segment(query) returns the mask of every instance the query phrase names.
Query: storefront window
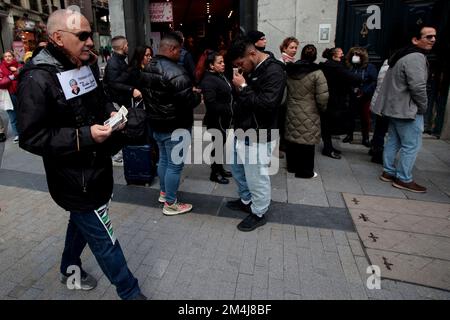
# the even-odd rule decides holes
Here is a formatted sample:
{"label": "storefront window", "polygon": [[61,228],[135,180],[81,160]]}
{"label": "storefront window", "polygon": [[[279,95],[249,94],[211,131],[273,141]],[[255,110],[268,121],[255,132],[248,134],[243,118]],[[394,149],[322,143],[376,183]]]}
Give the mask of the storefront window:
{"label": "storefront window", "polygon": [[30,9],[35,11],[39,11],[38,0],[29,0],[30,4]]}

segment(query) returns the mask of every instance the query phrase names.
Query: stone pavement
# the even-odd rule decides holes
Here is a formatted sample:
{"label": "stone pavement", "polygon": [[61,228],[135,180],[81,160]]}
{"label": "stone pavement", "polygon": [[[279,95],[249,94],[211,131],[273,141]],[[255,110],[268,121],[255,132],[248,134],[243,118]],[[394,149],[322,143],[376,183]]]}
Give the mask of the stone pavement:
{"label": "stone pavement", "polygon": [[[369,262],[342,196],[346,193],[404,199],[413,199],[450,204],[450,155],[448,142],[426,138],[414,172],[418,182],[430,187],[430,193],[423,195],[411,194],[397,190],[377,180],[381,168],[368,161],[367,149],[358,145],[336,145],[344,150],[344,160],[336,161],[317,154],[317,170],[320,177],[314,181],[298,180],[283,170],[273,178],[274,204],[269,216],[269,224],[252,233],[241,233],[235,227],[245,215],[229,211],[225,206],[226,200],[235,197],[235,186],[218,186],[208,181],[209,169],[205,166],[188,166],[183,177],[181,200],[194,203],[194,213],[178,217],[164,217],[157,201],[157,181],[149,188],[125,186],[121,167],[115,167],[116,184],[115,196],[111,212],[114,227],[131,269],[139,280],[145,294],[154,299],[227,299],[231,300],[328,299],[450,299],[450,292],[402,282],[382,279],[381,290],[369,290],[366,285]],[[0,148],[0,299],[117,299],[114,289],[102,273],[89,250],[84,253],[84,268],[99,279],[99,287],[90,293],[71,292],[58,282],[58,273],[68,216],[54,204],[48,194],[41,160],[22,151],[9,141]]]}

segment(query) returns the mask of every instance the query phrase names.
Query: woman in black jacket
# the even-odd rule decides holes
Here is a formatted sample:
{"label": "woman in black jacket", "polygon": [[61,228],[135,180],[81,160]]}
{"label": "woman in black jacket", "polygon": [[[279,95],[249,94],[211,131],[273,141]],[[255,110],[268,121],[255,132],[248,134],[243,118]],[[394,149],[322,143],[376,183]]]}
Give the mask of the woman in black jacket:
{"label": "woman in black jacket", "polygon": [[332,135],[346,134],[348,130],[348,122],[351,120],[350,115],[350,95],[352,91],[352,87],[358,86],[363,80],[357,75],[348,70],[342,62],[344,56],[341,48],[333,48],[324,50],[323,57],[328,60],[324,63],[319,64],[327,80],[329,91],[329,97],[328,108],[321,118],[322,124],[322,136],[324,144],[323,155],[335,159],[341,159],[341,152],[333,147],[332,142]]}
{"label": "woman in black jacket", "polygon": [[[224,145],[226,141],[226,131],[231,128],[232,116],[232,106],[233,102],[232,95],[232,87],[228,79],[224,76],[225,68],[224,57],[216,52],[212,51],[208,53],[205,63],[206,70],[200,85],[203,94],[206,110],[205,123],[208,129],[218,129],[222,134]],[[225,170],[222,164],[212,163],[212,170],[210,180],[222,184],[229,184],[228,178],[232,177],[231,173]],[[216,157],[214,149],[211,154],[212,158]]]}

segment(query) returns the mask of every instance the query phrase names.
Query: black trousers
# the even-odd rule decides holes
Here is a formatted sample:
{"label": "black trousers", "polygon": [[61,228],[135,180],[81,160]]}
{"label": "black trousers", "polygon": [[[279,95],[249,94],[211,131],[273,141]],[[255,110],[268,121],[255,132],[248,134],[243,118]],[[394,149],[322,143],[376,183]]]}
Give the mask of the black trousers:
{"label": "black trousers", "polygon": [[[212,172],[214,174],[221,174],[224,170],[223,164],[218,164],[215,162],[213,162],[211,166]],[[224,147],[226,144],[226,132],[220,130],[222,134],[223,143]],[[214,148],[211,152],[211,157],[214,158],[216,153]],[[213,143],[215,141],[215,137],[213,135],[212,139]],[[225,154],[225,148],[224,150],[224,156]]]}
{"label": "black trousers", "polygon": [[308,179],[314,177],[315,155],[315,145],[305,145],[288,142],[286,156],[288,172],[295,173],[297,178],[303,178]]}

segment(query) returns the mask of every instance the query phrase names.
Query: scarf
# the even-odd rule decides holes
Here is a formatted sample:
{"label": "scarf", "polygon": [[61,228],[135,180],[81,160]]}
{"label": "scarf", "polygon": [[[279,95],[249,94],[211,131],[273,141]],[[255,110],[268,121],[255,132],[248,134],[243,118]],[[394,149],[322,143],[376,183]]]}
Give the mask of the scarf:
{"label": "scarf", "polygon": [[419,53],[426,54],[427,52],[413,45],[409,45],[409,46],[403,48],[394,53],[392,57],[389,60],[389,67],[392,69],[396,64],[396,63],[404,57],[410,54],[415,53]]}

